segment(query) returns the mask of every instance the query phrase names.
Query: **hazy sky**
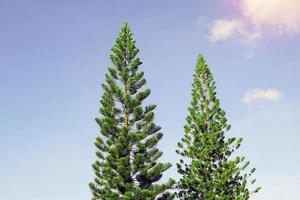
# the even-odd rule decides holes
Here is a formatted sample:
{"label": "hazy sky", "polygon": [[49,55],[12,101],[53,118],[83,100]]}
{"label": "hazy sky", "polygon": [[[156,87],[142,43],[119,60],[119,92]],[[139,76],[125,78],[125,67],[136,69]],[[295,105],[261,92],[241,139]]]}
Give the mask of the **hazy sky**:
{"label": "hazy sky", "polygon": [[[163,127],[164,137],[159,146],[164,152],[163,160],[175,163],[177,159],[174,151],[177,143],[182,136],[187,107],[190,101],[191,80],[197,53],[204,54],[217,82],[218,94],[232,128],[229,134],[244,137],[244,142],[239,152],[247,157],[257,169],[255,176],[263,190],[252,200],[299,200],[300,176],[299,168],[300,162],[299,142],[300,138],[300,87],[300,50],[300,0],[193,0],[189,1],[175,0],[135,0],[103,1],[99,0],[77,1],[0,0],[0,196],[2,200],[76,200],[91,199],[88,184],[94,176],[91,165],[95,159],[93,142],[99,131],[94,119],[98,114],[100,96],[102,92],[99,84],[104,81],[104,73],[110,64],[109,53],[119,28],[127,20],[133,29],[143,64],[141,68],[145,73],[152,94],[147,101],[158,105],[156,112],[156,122]],[[164,177],[177,176],[174,166]]]}

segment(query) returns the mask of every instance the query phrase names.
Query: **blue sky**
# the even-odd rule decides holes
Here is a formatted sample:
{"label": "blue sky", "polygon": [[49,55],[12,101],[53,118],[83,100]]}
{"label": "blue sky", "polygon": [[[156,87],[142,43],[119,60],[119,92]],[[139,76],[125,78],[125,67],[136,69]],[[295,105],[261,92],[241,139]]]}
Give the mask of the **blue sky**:
{"label": "blue sky", "polygon": [[[244,142],[239,152],[245,155],[257,169],[256,177],[263,191],[252,198],[256,200],[290,200],[297,199],[300,185],[300,152],[298,147],[300,138],[300,107],[298,103],[300,99],[300,72],[299,68],[300,58],[299,48],[300,18],[298,12],[300,5],[297,0],[287,0],[284,4],[277,0],[257,0],[181,1],[177,0],[153,1],[140,0],[116,1],[32,1],[0,0],[0,171],[0,199],[13,200],[35,200],[43,198],[45,200],[78,200],[90,198],[88,183],[93,177],[91,165],[95,158],[93,142],[99,131],[94,119],[98,115],[99,99],[102,92],[99,84],[104,81],[104,73],[110,64],[109,53],[119,28],[124,21],[128,21],[133,30],[143,64],[141,68],[145,73],[152,94],[147,101],[158,105],[156,113],[156,122],[163,127],[164,137],[159,146],[164,152],[163,160],[175,163],[177,159],[174,149],[183,132],[182,128],[186,114],[186,108],[190,101],[191,80],[196,57],[200,53],[204,54],[217,82],[218,96],[232,126],[229,134],[244,137]],[[176,176],[176,169],[172,168],[164,177]]]}

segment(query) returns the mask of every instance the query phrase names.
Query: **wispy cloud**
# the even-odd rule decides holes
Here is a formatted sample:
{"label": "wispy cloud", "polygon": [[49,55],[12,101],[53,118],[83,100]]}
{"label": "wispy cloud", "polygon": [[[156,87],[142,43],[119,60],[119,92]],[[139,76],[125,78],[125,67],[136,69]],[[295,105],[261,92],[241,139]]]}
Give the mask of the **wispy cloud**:
{"label": "wispy cloud", "polygon": [[211,27],[211,32],[209,36],[210,41],[213,42],[218,42],[227,40],[234,36],[241,39],[243,43],[251,44],[254,41],[260,38],[262,34],[258,31],[254,30],[250,30],[248,26],[242,21],[244,20],[236,19],[219,19],[214,21]]}
{"label": "wispy cloud", "polygon": [[219,19],[213,22],[211,29],[211,34],[209,37],[209,39],[213,42],[223,41],[228,39],[239,29],[240,29],[241,24],[240,21],[235,19],[231,20],[221,19]]}
{"label": "wispy cloud", "polygon": [[300,33],[300,0],[284,0],[286,1],[278,0],[240,0],[238,1],[233,1],[240,10],[241,15],[239,17],[231,19],[218,19],[213,22],[212,23],[209,39],[213,42],[217,42],[227,40],[231,38],[238,38],[247,43],[251,43],[259,39],[264,36],[272,36],[276,37],[286,35],[292,35]]}
{"label": "wispy cloud", "polygon": [[281,99],[282,95],[278,90],[274,89],[265,89],[255,88],[257,89],[252,89],[248,90],[244,96],[243,101],[246,103],[250,103],[254,101],[262,101],[273,102],[278,101]]}

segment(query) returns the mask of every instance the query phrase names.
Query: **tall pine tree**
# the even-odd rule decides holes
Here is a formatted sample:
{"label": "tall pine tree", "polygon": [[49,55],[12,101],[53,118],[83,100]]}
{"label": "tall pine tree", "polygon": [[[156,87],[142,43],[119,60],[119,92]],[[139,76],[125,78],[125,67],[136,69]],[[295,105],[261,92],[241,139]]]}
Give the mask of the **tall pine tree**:
{"label": "tall pine tree", "polygon": [[121,28],[114,45],[110,56],[113,66],[108,68],[108,72],[106,75],[106,81],[102,86],[104,92],[101,98],[100,118],[95,118],[100,128],[101,136],[97,137],[95,142],[97,159],[93,166],[96,177],[90,186],[93,196],[92,200],[143,200],[166,199],[170,198],[167,191],[173,186],[174,180],[170,179],[165,183],[157,183],[161,178],[164,172],[171,167],[171,163],[161,163],[157,160],[163,155],[156,146],[161,139],[163,135],[160,131],[161,128],[154,123],[154,110],[156,106],[152,104],[145,106],[141,103],[150,95],[150,89],[141,89],[147,83],[143,77],[144,73],[138,69],[142,63],[137,56],[139,49],[136,48],[129,25],[126,22]]}
{"label": "tall pine tree", "polygon": [[178,184],[177,198],[184,200],[247,200],[253,192],[258,192],[259,188],[252,190],[248,187],[255,182],[255,179],[248,181],[249,177],[254,173],[255,169],[247,170],[249,163],[244,161],[245,157],[235,156],[231,155],[235,150],[239,148],[242,141],[241,138],[226,137],[225,133],[231,128],[225,117],[225,113],[220,107],[220,103],[216,96],[216,86],[211,73],[205,61],[204,57],[200,55],[197,60],[193,77],[192,92],[192,100],[188,110],[188,114],[184,128],[185,133],[182,142],[177,143],[179,148],[176,152],[183,157],[177,165],[177,168],[181,178]]}

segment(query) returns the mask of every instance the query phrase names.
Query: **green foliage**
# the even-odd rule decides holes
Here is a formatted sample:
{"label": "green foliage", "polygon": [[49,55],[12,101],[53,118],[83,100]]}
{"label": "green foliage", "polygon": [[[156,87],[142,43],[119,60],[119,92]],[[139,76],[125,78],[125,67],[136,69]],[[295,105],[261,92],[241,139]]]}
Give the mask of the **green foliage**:
{"label": "green foliage", "polygon": [[146,83],[143,72],[139,71],[139,67],[142,63],[137,56],[139,49],[136,48],[131,31],[126,22],[121,28],[114,45],[110,56],[113,66],[108,68],[108,72],[105,76],[107,82],[101,85],[104,91],[100,101],[101,105],[100,112],[102,116],[95,119],[100,128],[101,136],[96,138],[95,144],[97,148],[97,159],[93,166],[96,177],[90,186],[93,196],[92,200],[138,200],[171,199],[171,195],[166,191],[174,185],[174,180],[171,179],[165,183],[157,183],[161,178],[164,172],[171,167],[171,163],[159,163],[158,160],[163,153],[155,147],[163,135],[160,131],[161,128],[153,122],[155,105],[151,105],[143,106],[142,102],[150,95],[150,89],[141,89]]}
{"label": "green foliage", "polygon": [[248,170],[251,172],[244,172],[250,163],[244,161],[244,157],[237,156],[233,158],[232,153],[241,146],[242,139],[232,138],[225,137],[225,132],[229,130],[230,126],[225,117],[225,113],[220,107],[220,103],[216,96],[216,84],[203,56],[200,55],[197,60],[195,71],[193,76],[192,93],[192,100],[188,110],[189,114],[186,119],[186,125],[184,126],[185,134],[178,146],[179,148],[176,152],[183,157],[177,165],[178,172],[182,175],[178,185],[178,191],[176,194],[179,199],[186,200],[248,200],[251,194],[257,192],[260,188],[250,191],[249,185],[254,184],[255,180],[249,182],[248,179],[254,173],[255,169]]}

